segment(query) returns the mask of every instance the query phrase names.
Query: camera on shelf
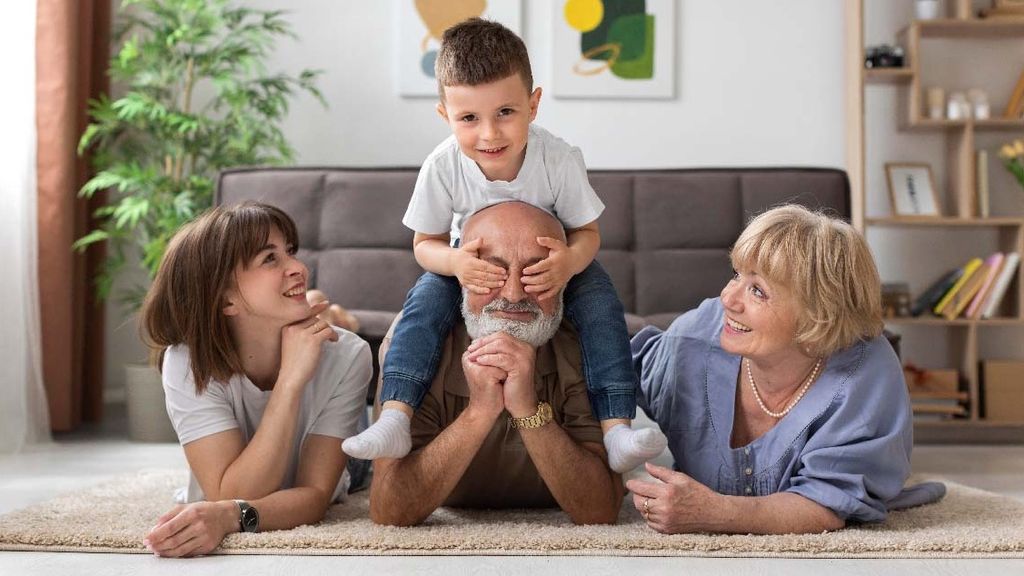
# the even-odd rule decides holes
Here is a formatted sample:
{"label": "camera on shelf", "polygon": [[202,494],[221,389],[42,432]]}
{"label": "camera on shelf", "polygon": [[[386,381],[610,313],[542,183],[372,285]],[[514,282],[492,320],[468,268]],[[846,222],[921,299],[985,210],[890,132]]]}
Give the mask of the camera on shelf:
{"label": "camera on shelf", "polygon": [[884,44],[880,45],[867,47],[865,51],[865,68],[896,68],[904,66],[904,51],[903,47]]}

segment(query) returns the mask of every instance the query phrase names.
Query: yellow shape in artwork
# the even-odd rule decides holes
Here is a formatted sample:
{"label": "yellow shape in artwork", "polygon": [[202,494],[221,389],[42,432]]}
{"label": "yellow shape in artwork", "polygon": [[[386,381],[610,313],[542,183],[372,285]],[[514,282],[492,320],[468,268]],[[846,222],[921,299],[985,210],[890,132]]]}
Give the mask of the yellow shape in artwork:
{"label": "yellow shape in artwork", "polygon": [[574,29],[582,33],[590,31],[596,28],[602,22],[604,15],[604,8],[602,0],[567,0],[564,6],[564,12],[567,23]]}
{"label": "yellow shape in artwork", "polygon": [[482,16],[487,4],[486,0],[414,0],[415,7],[430,35],[435,39],[440,40],[445,30],[458,23],[469,18]]}

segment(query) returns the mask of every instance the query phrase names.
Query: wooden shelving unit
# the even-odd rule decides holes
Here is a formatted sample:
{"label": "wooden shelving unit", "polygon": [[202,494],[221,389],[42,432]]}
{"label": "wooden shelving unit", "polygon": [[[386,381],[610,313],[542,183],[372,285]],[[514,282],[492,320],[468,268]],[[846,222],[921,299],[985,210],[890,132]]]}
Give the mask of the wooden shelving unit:
{"label": "wooden shelving unit", "polygon": [[[929,57],[921,39],[951,39],[969,42],[974,39],[1016,42],[1024,40],[1024,19],[981,20],[973,15],[970,0],[948,0],[955,17],[939,20],[908,22],[898,35],[898,41],[906,50],[906,67],[891,69],[864,69],[864,0],[845,0],[847,23],[846,52],[847,82],[847,169],[851,180],[853,224],[863,232],[870,228],[916,230],[939,235],[951,231],[982,232],[995,235],[1000,250],[1024,253],[1024,217],[1010,216],[978,218],[975,170],[976,132],[1024,132],[1024,119],[996,118],[981,120],[931,120],[924,116],[921,62]],[[866,125],[865,91],[867,85],[888,85],[885,90],[898,90],[903,109],[891,121],[900,131],[938,133],[946,139],[946,157],[933,159],[946,165],[949,216],[940,217],[867,217],[867,195],[887,194],[887,190],[866,190]],[[1007,442],[1024,443],[1024,424],[986,422],[980,414],[979,360],[985,356],[979,348],[979,332],[994,327],[1019,329],[1024,339],[1024,269],[1022,265],[1009,291],[1000,317],[982,320],[957,319],[951,320],[935,317],[897,318],[887,321],[892,328],[913,327],[919,330],[945,330],[959,349],[948,358],[947,366],[959,369],[970,400],[969,419],[915,423],[915,440],[927,442]],[[998,114],[1002,109],[992,106],[993,114]],[[936,269],[936,277],[944,271]]]}

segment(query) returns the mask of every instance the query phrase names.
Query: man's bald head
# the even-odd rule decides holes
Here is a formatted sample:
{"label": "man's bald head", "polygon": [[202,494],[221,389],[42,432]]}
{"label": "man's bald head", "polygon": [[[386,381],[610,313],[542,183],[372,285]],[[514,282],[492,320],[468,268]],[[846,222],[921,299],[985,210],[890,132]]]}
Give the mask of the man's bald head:
{"label": "man's bald head", "polygon": [[463,225],[461,243],[465,244],[477,238],[484,238],[486,243],[507,241],[525,237],[532,239],[541,236],[555,238],[565,242],[566,238],[563,226],[556,218],[547,212],[530,204],[517,201],[509,201],[490,206],[480,210],[469,217]]}
{"label": "man's bald head", "polygon": [[480,259],[503,269],[507,274],[504,285],[483,294],[463,289],[463,314],[469,334],[475,339],[498,331],[505,332],[525,342],[538,346],[550,339],[557,330],[562,318],[562,295],[541,301],[533,294],[526,291],[527,287],[523,282],[525,269],[549,257],[549,250],[538,242],[538,237],[547,237],[565,241],[565,233],[560,222],[548,213],[534,206],[520,202],[506,202],[489,207],[477,212],[464,225],[462,231],[462,246],[467,247],[479,240],[472,248]]}

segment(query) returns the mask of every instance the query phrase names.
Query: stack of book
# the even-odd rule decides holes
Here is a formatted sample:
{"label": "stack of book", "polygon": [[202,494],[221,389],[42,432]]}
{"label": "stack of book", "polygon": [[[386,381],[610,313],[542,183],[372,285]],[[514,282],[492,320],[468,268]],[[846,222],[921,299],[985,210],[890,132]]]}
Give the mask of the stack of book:
{"label": "stack of book", "polygon": [[1020,255],[1016,252],[1004,253],[996,252],[983,260],[979,258],[974,258],[962,267],[948,272],[941,277],[918,297],[911,308],[911,315],[916,316],[929,313],[951,320],[961,317],[969,319],[987,319],[995,316],[1016,273],[1020,260]]}
{"label": "stack of book", "polygon": [[915,420],[945,420],[967,416],[968,394],[960,390],[959,373],[955,370],[922,370],[912,366],[908,366],[903,369],[911,400],[911,406]]}

